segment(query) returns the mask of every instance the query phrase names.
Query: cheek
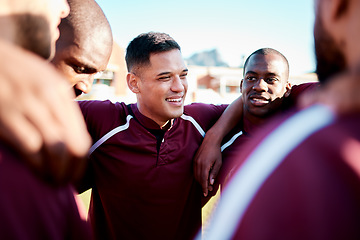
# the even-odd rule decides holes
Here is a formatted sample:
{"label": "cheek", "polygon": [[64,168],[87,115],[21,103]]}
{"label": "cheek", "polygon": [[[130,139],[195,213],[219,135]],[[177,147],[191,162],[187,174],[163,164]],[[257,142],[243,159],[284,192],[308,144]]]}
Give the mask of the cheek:
{"label": "cheek", "polygon": [[64,66],[63,66],[59,69],[64,75],[69,83],[73,86],[80,81],[77,76],[79,74],[76,74],[72,68],[66,65]]}
{"label": "cheek", "polygon": [[74,86],[79,82],[81,81],[77,79],[76,76],[77,75],[69,74],[67,78],[68,78],[69,83],[73,86]]}
{"label": "cheek", "polygon": [[272,94],[274,98],[279,98],[284,96],[286,89],[283,87],[279,87],[275,88],[269,88],[269,92],[271,91]]}
{"label": "cheek", "polygon": [[143,99],[147,99],[144,101],[151,102],[149,101],[153,102],[160,101],[161,97],[168,91],[164,90],[164,87],[165,86],[153,84],[155,85],[149,84],[142,84],[139,86],[140,92],[141,94]]}
{"label": "cheek", "polygon": [[250,91],[251,91],[252,87],[252,84],[248,83],[246,83],[242,85],[242,93],[245,94]]}
{"label": "cheek", "polygon": [[187,92],[188,86],[188,82],[186,81],[184,81],[183,86],[184,86],[185,92]]}

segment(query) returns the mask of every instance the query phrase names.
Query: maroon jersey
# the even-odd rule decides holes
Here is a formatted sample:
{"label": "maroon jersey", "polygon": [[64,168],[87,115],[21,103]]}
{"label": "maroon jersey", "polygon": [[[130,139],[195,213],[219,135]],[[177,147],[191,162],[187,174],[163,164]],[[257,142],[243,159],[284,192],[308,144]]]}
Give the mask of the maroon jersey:
{"label": "maroon jersey", "polygon": [[359,113],[341,117],[336,117],[326,107],[315,105],[287,119],[283,118],[270,124],[249,141],[245,152],[238,153],[236,171],[225,190],[209,228],[208,239],[246,239],[360,239],[360,130],[359,125],[360,117]]}
{"label": "maroon jersey", "polygon": [[90,133],[95,143],[91,151],[90,159],[91,163],[88,173],[87,180],[82,187],[92,187],[92,194],[90,208],[90,220],[97,239],[191,239],[200,227],[201,223],[201,198],[202,194],[200,186],[193,177],[193,158],[204,137],[205,131],[209,129],[225,109],[225,105],[218,106],[201,104],[193,104],[185,107],[183,116],[173,120],[167,130],[163,131],[155,122],[141,114],[135,104],[129,105],[122,103],[112,103],[108,101],[84,101],[80,104]]}
{"label": "maroon jersey", "polygon": [[[231,171],[233,164],[229,159],[234,159],[236,155],[243,150],[245,144],[251,137],[262,126],[256,126],[246,119],[243,119],[224,139],[221,148],[223,163],[221,170],[218,177],[218,182],[222,183],[227,178],[227,174]],[[300,95],[318,88],[319,84],[318,82],[311,82],[292,86],[291,92],[289,97],[285,98],[283,102],[282,106],[278,113],[278,114],[282,114],[286,112],[295,107]],[[271,119],[269,117],[269,122]]]}
{"label": "maroon jersey", "polygon": [[85,221],[81,220],[74,198],[73,191],[70,186],[62,187],[54,187],[46,183],[41,179],[36,176],[24,165],[24,161],[19,161],[19,156],[3,145],[0,145],[0,239],[24,239],[28,240],[49,239],[59,240],[68,239],[91,239],[91,233],[90,226]]}

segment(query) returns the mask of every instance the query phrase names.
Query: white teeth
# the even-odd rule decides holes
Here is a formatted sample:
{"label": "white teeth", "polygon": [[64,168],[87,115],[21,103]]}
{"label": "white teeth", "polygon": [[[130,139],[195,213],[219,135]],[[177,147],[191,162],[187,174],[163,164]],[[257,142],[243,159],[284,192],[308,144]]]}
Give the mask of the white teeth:
{"label": "white teeth", "polygon": [[181,98],[177,98],[179,99],[166,99],[166,101],[171,102],[180,102],[181,100]]}
{"label": "white teeth", "polygon": [[260,98],[262,99],[256,98],[252,98],[252,101],[262,103],[268,103],[268,100],[264,99]]}

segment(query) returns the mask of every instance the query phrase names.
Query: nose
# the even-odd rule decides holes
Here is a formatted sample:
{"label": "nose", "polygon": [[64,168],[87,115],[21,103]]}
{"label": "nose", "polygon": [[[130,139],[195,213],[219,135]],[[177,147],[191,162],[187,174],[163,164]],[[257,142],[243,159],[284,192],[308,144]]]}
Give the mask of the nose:
{"label": "nose", "polygon": [[87,77],[82,79],[81,82],[78,83],[76,87],[78,89],[82,91],[82,92],[87,94],[88,93],[91,91],[94,80],[94,74],[92,74],[88,76]]}
{"label": "nose", "polygon": [[267,84],[263,78],[259,78],[253,86],[253,88],[254,90],[262,92],[262,91],[266,91],[268,90],[267,85]]}
{"label": "nose", "polygon": [[171,89],[174,92],[183,92],[185,88],[186,83],[186,79],[184,80],[183,80],[178,76],[176,76],[172,82]]}
{"label": "nose", "polygon": [[70,7],[67,1],[65,0],[62,1],[61,14],[61,18],[64,18],[68,16],[70,12]]}

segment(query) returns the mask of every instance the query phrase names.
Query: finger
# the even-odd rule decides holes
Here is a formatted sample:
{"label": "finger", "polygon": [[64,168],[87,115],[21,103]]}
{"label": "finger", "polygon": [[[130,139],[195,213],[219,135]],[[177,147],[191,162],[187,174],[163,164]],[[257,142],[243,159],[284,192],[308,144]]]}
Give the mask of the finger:
{"label": "finger", "polygon": [[206,163],[204,164],[202,164],[200,170],[200,182],[203,192],[204,197],[206,197],[208,194],[208,179],[211,166],[212,165],[206,165]]}
{"label": "finger", "polygon": [[61,92],[61,96],[52,103],[58,111],[53,112],[54,117],[61,128],[64,129],[63,132],[64,141],[66,148],[69,152],[70,155],[78,158],[82,158],[86,156],[91,145],[91,139],[89,135],[84,121],[83,116],[77,103],[69,98],[68,93],[70,93],[69,88],[63,86]]}
{"label": "finger", "polygon": [[[47,109],[50,109],[49,114],[50,114],[49,118],[52,118],[52,127],[55,128],[55,132],[50,132],[47,130],[43,129],[44,146],[44,150],[49,157],[49,163],[48,165],[50,173],[52,173],[56,181],[60,183],[65,183],[74,178],[78,178],[78,175],[81,171],[77,169],[84,169],[84,160],[78,160],[80,159],[84,159],[87,154],[90,147],[91,141],[89,136],[81,113],[77,104],[71,99],[71,95],[68,86],[58,82],[56,97],[49,95],[50,91],[44,91],[41,97],[44,99],[52,98],[50,101],[45,101],[47,104]],[[78,166],[79,163],[82,166]]]}
{"label": "finger", "polygon": [[[40,153],[39,155],[40,150],[33,150],[38,148],[36,143],[34,148],[34,145],[23,141],[26,138],[23,136],[19,137],[15,136],[18,135],[13,131],[8,133],[9,129],[2,128],[0,129],[1,133],[1,134],[0,138],[3,143],[8,145],[9,147],[13,149],[25,160],[24,163],[26,164],[38,173],[42,172],[42,159]],[[29,141],[33,137],[28,137]],[[23,147],[19,148],[20,144]]]}
{"label": "finger", "polygon": [[200,183],[203,193],[203,194],[206,198],[208,189],[207,183],[208,181],[208,173],[206,170],[206,168],[202,157],[202,146],[200,146],[194,158],[194,176],[196,180]]}
{"label": "finger", "polygon": [[[220,158],[218,158],[215,162],[210,172],[209,177],[209,182],[210,186],[214,186],[212,185],[214,184],[218,174],[222,165],[222,159]],[[212,187],[211,192],[213,188],[214,187]]]}
{"label": "finger", "polygon": [[213,190],[213,185],[209,185],[208,188],[208,192],[212,192]]}
{"label": "finger", "polygon": [[[73,97],[70,92],[65,80],[47,63],[31,55],[24,53],[25,54],[22,58],[16,59],[20,65],[27,69],[27,71],[18,71],[18,64],[11,64],[7,67],[8,71],[1,73],[0,80],[5,80],[0,91],[0,123],[3,124],[2,116],[9,116],[8,122],[3,125],[5,130],[1,132],[1,137],[11,139],[7,141],[14,146],[17,146],[18,151],[26,156],[31,166],[37,164],[38,169],[44,168],[42,160],[50,161],[45,168],[48,167],[49,175],[58,179],[68,175],[67,172],[71,164],[67,163],[70,155],[81,156],[86,155],[91,140],[87,133],[85,125],[79,109],[71,100]],[[10,115],[8,109],[4,112],[7,106],[14,111],[23,114],[16,116]],[[18,54],[13,53],[8,56],[2,56],[10,59]],[[32,61],[27,61],[21,62],[27,57]],[[36,70],[42,68],[41,74]],[[81,161],[77,161],[73,164],[81,163]],[[26,76],[22,73],[26,72]]]}
{"label": "finger", "polygon": [[27,162],[31,167],[40,171],[41,163],[41,159],[39,154],[42,144],[42,140],[40,135],[36,129],[34,128],[32,124],[29,124],[28,120],[22,115],[17,112],[8,111],[7,115],[4,119],[4,114],[2,117],[0,127],[0,137],[3,141],[7,143],[12,147],[19,153],[29,161]]}
{"label": "finger", "polygon": [[210,167],[203,166],[201,169],[201,171],[200,175],[201,181],[200,183],[202,187],[204,197],[206,197],[208,194],[208,179],[210,168]]}
{"label": "finger", "polygon": [[51,100],[47,99],[43,94],[39,93],[38,95],[28,94],[24,94],[24,107],[30,110],[25,114],[28,120],[37,130],[41,136],[43,142],[41,154],[43,154],[44,173],[51,179],[53,179],[57,182],[62,181],[64,174],[64,164],[68,155],[66,146],[63,135],[65,129],[60,126],[52,111],[50,110],[49,103]]}

